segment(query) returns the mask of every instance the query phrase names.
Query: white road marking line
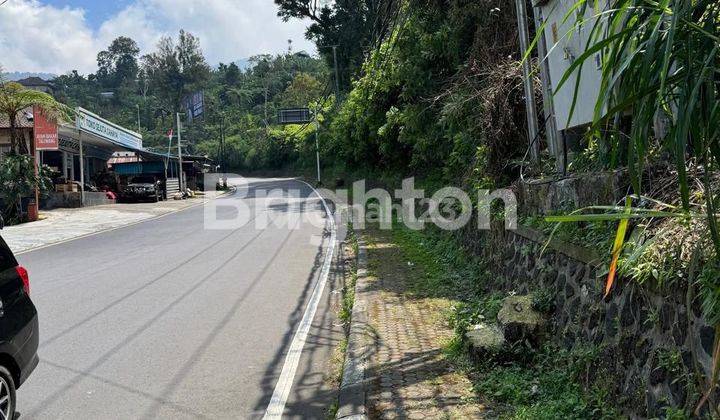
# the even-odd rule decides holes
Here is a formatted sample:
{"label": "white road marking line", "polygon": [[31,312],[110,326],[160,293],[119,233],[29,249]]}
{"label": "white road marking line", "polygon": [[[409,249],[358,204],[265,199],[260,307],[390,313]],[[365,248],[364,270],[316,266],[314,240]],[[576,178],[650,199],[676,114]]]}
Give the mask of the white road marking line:
{"label": "white road marking line", "polygon": [[264,415],[264,420],[281,419],[292,387],[304,346],[328,279],[334,253],[336,238],[336,226],[333,215],[330,211],[325,200],[316,189],[306,182],[298,180],[311,188],[322,202],[330,224],[331,236],[329,246],[326,252],[322,270],[313,289],[313,293],[289,349],[279,378],[269,404]]}

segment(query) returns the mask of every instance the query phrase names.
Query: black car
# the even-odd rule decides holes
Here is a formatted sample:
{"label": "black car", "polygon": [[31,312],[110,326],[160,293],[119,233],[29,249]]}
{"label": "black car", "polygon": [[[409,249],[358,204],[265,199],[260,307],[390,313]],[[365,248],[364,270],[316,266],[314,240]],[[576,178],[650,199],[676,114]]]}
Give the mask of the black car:
{"label": "black car", "polygon": [[157,202],[164,199],[164,195],[162,182],[152,177],[147,177],[143,176],[133,178],[122,190],[120,194],[120,199],[123,201],[146,201]]}
{"label": "black car", "polygon": [[16,407],[16,389],[21,386],[38,364],[37,350],[39,341],[38,320],[36,308],[30,298],[30,286],[28,273],[26,269],[19,266],[12,252],[2,238],[0,238],[0,419],[13,419]]}

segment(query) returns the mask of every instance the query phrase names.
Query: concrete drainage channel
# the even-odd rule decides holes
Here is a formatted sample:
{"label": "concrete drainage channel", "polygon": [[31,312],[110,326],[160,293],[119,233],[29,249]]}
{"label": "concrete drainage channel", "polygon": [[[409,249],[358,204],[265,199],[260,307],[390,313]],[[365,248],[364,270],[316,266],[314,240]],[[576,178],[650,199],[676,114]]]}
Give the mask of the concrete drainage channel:
{"label": "concrete drainage channel", "polygon": [[355,299],[353,307],[345,361],[343,368],[343,375],[339,394],[337,419],[354,420],[368,419],[368,414],[366,402],[369,359],[374,347],[373,343],[368,332],[370,328],[368,324],[369,284],[367,265],[367,251],[366,244],[358,234],[357,277],[355,288]]}

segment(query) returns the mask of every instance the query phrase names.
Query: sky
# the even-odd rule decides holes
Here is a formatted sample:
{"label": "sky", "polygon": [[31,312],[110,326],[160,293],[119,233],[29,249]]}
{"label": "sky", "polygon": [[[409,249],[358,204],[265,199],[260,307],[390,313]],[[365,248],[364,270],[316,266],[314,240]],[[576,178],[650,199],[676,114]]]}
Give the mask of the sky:
{"label": "sky", "polygon": [[9,0],[0,7],[0,64],[5,71],[42,72],[61,74],[76,70],[83,74],[96,72],[96,54],[106,48],[117,36],[128,36],[138,42],[142,54],[152,52],[160,37],[166,35],[176,37],[181,28],[199,37],[201,46],[209,64],[227,63],[263,53],[278,53],[287,51],[289,38],[293,40],[293,50],[315,52],[313,45],[303,37],[307,23],[296,19],[284,23],[277,15],[277,7],[272,0]]}

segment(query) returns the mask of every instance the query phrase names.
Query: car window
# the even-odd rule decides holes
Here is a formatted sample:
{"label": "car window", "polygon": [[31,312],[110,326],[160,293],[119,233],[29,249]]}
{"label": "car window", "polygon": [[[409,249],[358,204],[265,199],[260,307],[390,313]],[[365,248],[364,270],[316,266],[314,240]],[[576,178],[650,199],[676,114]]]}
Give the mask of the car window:
{"label": "car window", "polygon": [[0,236],[0,272],[17,266],[17,262],[12,252],[3,239]]}

